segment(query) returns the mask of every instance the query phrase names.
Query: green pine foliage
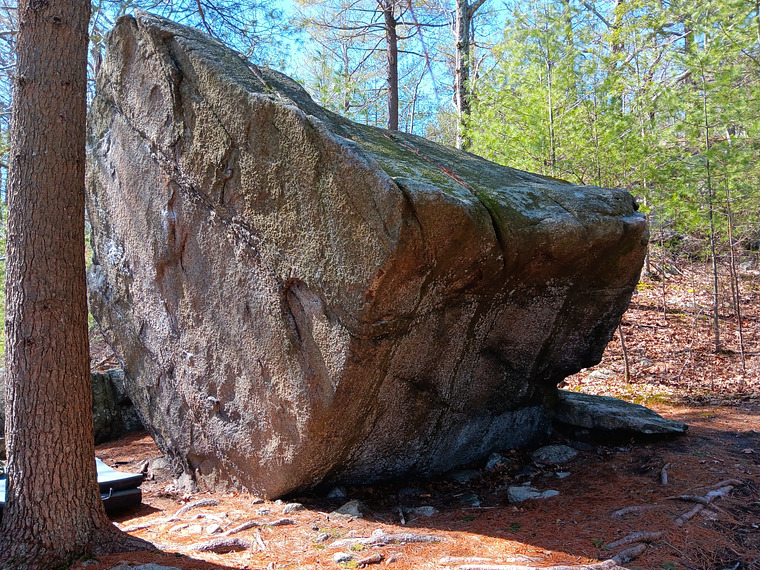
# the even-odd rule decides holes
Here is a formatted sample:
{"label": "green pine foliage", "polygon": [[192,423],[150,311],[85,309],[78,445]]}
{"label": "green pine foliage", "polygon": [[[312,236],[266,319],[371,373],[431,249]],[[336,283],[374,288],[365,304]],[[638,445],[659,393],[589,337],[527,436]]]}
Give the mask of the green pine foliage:
{"label": "green pine foliage", "polygon": [[502,39],[493,52],[493,66],[475,84],[475,102],[469,126],[475,152],[500,163],[581,184],[623,187],[637,196],[643,210],[651,215],[652,225],[658,236],[682,242],[685,235],[694,243],[689,253],[706,255],[710,206],[712,202],[716,238],[725,247],[729,206],[732,214],[735,242],[747,245],[758,240],[760,105],[760,5],[746,0],[653,2],[643,0],[593,3],[548,0],[530,5],[517,3],[510,6]]}

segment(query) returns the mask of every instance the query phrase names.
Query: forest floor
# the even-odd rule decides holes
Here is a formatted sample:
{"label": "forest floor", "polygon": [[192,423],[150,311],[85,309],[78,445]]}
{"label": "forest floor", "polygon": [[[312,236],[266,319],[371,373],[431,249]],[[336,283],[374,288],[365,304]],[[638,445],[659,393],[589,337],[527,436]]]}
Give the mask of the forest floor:
{"label": "forest floor", "polygon": [[[262,501],[243,493],[185,493],[178,491],[168,472],[151,468],[143,488],[143,506],[115,517],[118,526],[155,544],[158,550],[112,556],[77,563],[74,568],[110,569],[123,562],[132,566],[149,562],[189,570],[385,567],[400,569],[550,567],[555,564],[581,567],[607,559],[638,542],[617,546],[613,543],[636,532],[642,551],[623,566],[632,569],[760,570],[760,272],[747,266],[740,276],[745,367],[738,341],[738,321],[732,304],[720,305],[721,352],[715,352],[709,266],[681,263],[663,280],[644,277],[621,324],[628,355],[631,378],[626,380],[620,340],[616,333],[600,364],[566,379],[565,389],[618,397],[648,406],[665,417],[689,424],[687,434],[667,440],[584,441],[556,432],[553,442],[574,445],[580,454],[567,465],[551,466],[533,464],[528,450],[503,453],[511,462],[491,470],[476,464],[477,475],[464,484],[442,478],[347,489],[348,498],[361,500],[367,511],[361,519],[331,513],[345,502],[316,495],[293,497],[284,502]],[[97,456],[119,469],[132,472],[161,455],[147,434],[139,433],[98,447]],[[526,482],[538,489],[560,491],[555,497],[509,503],[506,488]],[[228,552],[198,551],[197,546],[249,521],[257,525],[226,536]],[[378,546],[360,543],[379,529],[386,534],[413,533]],[[403,507],[434,507],[432,516],[404,512]],[[354,557],[340,565],[333,560],[338,551]],[[436,537],[437,542],[414,542],[419,536]],[[305,508],[289,513],[291,502],[298,502]],[[472,506],[472,494],[476,494],[481,506]],[[730,298],[727,280],[721,294]],[[195,502],[207,498],[209,507]],[[191,508],[175,516],[183,505]]]}

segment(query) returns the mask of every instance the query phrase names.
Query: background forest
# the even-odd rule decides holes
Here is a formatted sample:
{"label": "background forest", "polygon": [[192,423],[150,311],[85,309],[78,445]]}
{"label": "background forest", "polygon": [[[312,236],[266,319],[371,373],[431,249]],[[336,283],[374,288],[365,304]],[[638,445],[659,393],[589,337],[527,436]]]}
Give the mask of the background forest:
{"label": "background forest", "polygon": [[[195,26],[233,46],[254,62],[279,69],[299,80],[320,104],[359,122],[406,131],[466,149],[503,164],[573,182],[623,188],[634,194],[650,220],[658,255],[648,261],[650,275],[677,269],[670,260],[674,254],[711,262],[713,276],[713,313],[717,330],[719,305],[726,302],[739,312],[741,295],[737,268],[755,265],[760,241],[760,100],[760,0],[613,0],[609,1],[547,0],[527,3],[491,0],[98,0],[92,5],[90,70],[93,77],[101,61],[104,35],[118,16],[140,8]],[[16,14],[14,4],[0,6],[0,180],[5,198]],[[719,277],[733,284],[720,292]]]}

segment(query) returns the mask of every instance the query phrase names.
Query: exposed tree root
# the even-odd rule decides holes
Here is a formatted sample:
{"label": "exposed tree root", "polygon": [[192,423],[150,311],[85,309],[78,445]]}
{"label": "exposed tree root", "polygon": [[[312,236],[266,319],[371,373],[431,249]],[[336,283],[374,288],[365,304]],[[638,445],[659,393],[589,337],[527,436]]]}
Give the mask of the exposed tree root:
{"label": "exposed tree root", "polygon": [[436,542],[442,542],[446,540],[445,538],[432,535],[426,535],[414,533],[386,533],[381,530],[377,530],[369,537],[361,537],[337,540],[330,544],[330,548],[344,548],[356,544],[360,544],[364,546],[380,546],[392,543]]}
{"label": "exposed tree root", "polygon": [[140,538],[132,536],[120,530],[111,523],[101,531],[92,539],[91,553],[97,556],[126,552],[155,549],[155,544]]}
{"label": "exposed tree root", "polygon": [[264,521],[250,520],[235,527],[221,534],[221,536],[229,536],[253,528],[264,526],[283,526],[296,524],[296,522],[289,518],[282,518],[267,522]]}
{"label": "exposed tree root", "polygon": [[[601,562],[592,564],[576,565],[570,566],[564,565],[541,567],[541,570],[626,570],[613,559]],[[487,564],[465,564],[457,567],[457,570],[537,570],[536,566],[513,565]]]}
{"label": "exposed tree root", "polygon": [[639,531],[628,535],[618,540],[604,546],[604,550],[611,550],[630,544],[642,542],[650,542],[659,538],[663,535],[663,532],[657,532]]}
{"label": "exposed tree root", "polygon": [[622,508],[612,513],[612,516],[615,517],[621,518],[629,514],[640,513],[657,507],[660,505],[638,505],[636,506],[631,506]]}
{"label": "exposed tree root", "polygon": [[216,506],[220,503],[215,499],[204,498],[206,499],[200,499],[189,503],[176,511],[170,520],[179,520],[179,517],[187,512],[196,508],[211,506]]}
{"label": "exposed tree root", "polygon": [[379,564],[384,559],[383,554],[377,553],[372,555],[368,556],[357,561],[357,567],[363,567],[372,564]]}
{"label": "exposed tree root", "polygon": [[704,505],[698,503],[694,508],[687,512],[683,514],[675,520],[675,524],[680,527],[682,526],[691,519],[704,509]]}
{"label": "exposed tree root", "polygon": [[185,550],[189,550],[205,552],[225,553],[235,551],[246,550],[251,547],[251,543],[239,538],[234,538],[222,537],[203,542],[190,545]]}

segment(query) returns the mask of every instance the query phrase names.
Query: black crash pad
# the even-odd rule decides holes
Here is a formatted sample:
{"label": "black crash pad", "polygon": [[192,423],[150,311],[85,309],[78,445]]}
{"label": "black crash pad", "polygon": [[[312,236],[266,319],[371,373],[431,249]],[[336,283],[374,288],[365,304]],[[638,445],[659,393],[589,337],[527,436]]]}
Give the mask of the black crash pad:
{"label": "black crash pad", "polygon": [[[139,487],[144,479],[143,474],[127,473],[115,470],[96,458],[98,485],[107,512],[116,511],[139,505],[142,499],[142,494]],[[5,474],[0,479],[0,511],[5,505],[6,483]]]}

